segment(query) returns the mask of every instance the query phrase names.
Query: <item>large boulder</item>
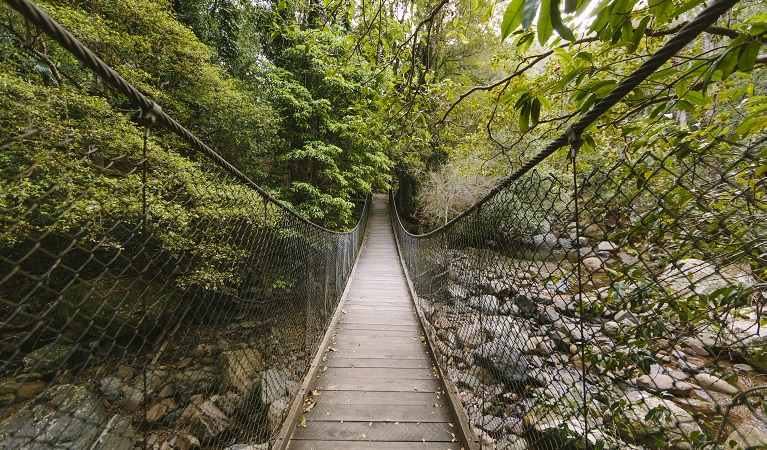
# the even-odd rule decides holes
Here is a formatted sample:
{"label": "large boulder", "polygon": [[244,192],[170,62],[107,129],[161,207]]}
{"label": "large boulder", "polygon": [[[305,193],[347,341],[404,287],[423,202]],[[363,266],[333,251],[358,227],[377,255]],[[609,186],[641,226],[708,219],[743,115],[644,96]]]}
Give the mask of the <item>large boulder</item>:
{"label": "large boulder", "polygon": [[497,339],[497,340],[484,344],[474,350],[475,360],[484,367],[488,369],[492,374],[500,380],[516,388],[527,381],[529,364],[523,355],[521,351],[514,346],[506,339]]}
{"label": "large boulder", "polygon": [[131,450],[133,442],[134,432],[128,419],[121,416],[109,417],[101,402],[91,390],[85,387],[72,385],[59,385],[50,389],[44,397],[26,405],[0,422],[0,440],[6,448],[22,448],[26,450],[49,450],[54,442],[57,448],[66,448],[70,450]]}
{"label": "large boulder", "polygon": [[55,343],[51,343],[33,351],[26,355],[23,360],[26,373],[41,373],[46,375],[54,373],[68,364],[71,364],[76,361],[78,354],[77,347],[73,345]]}
{"label": "large boulder", "polygon": [[[121,278],[117,279],[103,279],[93,282],[85,282],[71,287],[64,292],[57,306],[57,316],[69,328],[79,333],[86,332],[94,336],[115,338],[156,333],[165,329],[174,321],[180,319],[181,297],[171,288],[153,282],[147,285],[137,278]],[[141,304],[146,301],[146,308]]]}
{"label": "large boulder", "polygon": [[678,261],[667,266],[658,278],[659,284],[671,294],[684,299],[694,294],[701,295],[709,295],[718,289],[730,287],[748,288],[756,283],[755,279],[744,270],[736,266],[731,266],[719,268],[710,263],[691,258]]}
{"label": "large boulder", "polygon": [[624,398],[625,402],[620,407],[606,411],[604,417],[605,422],[615,427],[625,439],[655,449],[692,449],[690,442],[703,431],[691,415],[673,402],[669,400],[660,398],[643,391],[634,391],[628,393]]}
{"label": "large boulder", "polygon": [[263,367],[263,360],[261,355],[256,349],[247,348],[243,349],[227,351],[222,352],[221,357],[224,383],[228,386],[233,387],[242,392],[257,376],[258,372]]}

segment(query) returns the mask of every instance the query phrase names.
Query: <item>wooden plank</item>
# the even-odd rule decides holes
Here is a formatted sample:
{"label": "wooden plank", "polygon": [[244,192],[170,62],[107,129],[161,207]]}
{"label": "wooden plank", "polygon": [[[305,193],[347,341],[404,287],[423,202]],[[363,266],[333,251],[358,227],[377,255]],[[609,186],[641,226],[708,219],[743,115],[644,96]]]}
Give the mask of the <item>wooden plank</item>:
{"label": "wooden plank", "polygon": [[401,352],[406,355],[423,352],[427,351],[426,348],[420,341],[403,341],[387,343],[383,341],[363,340],[354,341],[344,340],[335,340],[332,347],[340,352],[356,351],[361,350],[390,351]]}
{"label": "wooden plank", "polygon": [[430,405],[338,405],[322,404],[318,403],[305,417],[307,421],[328,421],[337,422],[342,421],[346,422],[359,421],[397,422],[404,423],[408,422],[419,423],[437,422],[442,423],[453,421],[449,409],[438,406]]}
{"label": "wooden plank", "polygon": [[329,367],[344,367],[377,368],[431,368],[434,363],[430,358],[408,359],[369,358],[362,359],[346,357],[337,357],[335,358],[329,358],[320,364]]}
{"label": "wooden plank", "polygon": [[[388,378],[419,379],[435,379],[435,369],[431,368],[386,368],[385,373]],[[341,377],[372,377],[381,375],[382,368],[369,368],[359,367],[355,368],[349,367],[328,367],[323,373]]]}
{"label": "wooden plank", "polygon": [[324,391],[371,391],[394,392],[437,392],[441,390],[441,385],[439,381],[434,379],[426,380],[421,379],[411,380],[406,380],[394,378],[368,378],[342,377],[325,376],[325,374],[321,374],[316,385],[317,389]]}
{"label": "wooden plank", "polygon": [[378,450],[382,449],[395,450],[459,450],[464,447],[459,443],[435,442],[397,442],[375,441],[362,442],[336,441],[317,441],[295,440],[290,443],[287,449],[294,450],[343,450],[347,449],[358,450]]}
{"label": "wooden plank", "polygon": [[385,405],[400,405],[407,406],[430,405],[437,405],[444,407],[448,405],[446,396],[431,392],[399,392],[377,391],[362,392],[354,391],[322,391],[314,398],[318,403],[332,405],[366,405],[370,406]]}
{"label": "wooden plank", "polygon": [[429,354],[424,351],[420,351],[416,352],[412,351],[408,352],[401,352],[385,350],[384,351],[360,349],[361,350],[350,350],[335,352],[329,352],[326,354],[327,360],[342,358],[375,359],[390,359],[395,360],[399,359],[410,360],[418,360],[431,361]]}
{"label": "wooden plank", "polygon": [[424,442],[453,442],[455,438],[455,430],[446,423],[402,423],[398,424],[375,422],[346,422],[340,423],[315,421],[307,422],[307,427],[297,427],[292,439],[301,440],[328,440],[349,441]]}

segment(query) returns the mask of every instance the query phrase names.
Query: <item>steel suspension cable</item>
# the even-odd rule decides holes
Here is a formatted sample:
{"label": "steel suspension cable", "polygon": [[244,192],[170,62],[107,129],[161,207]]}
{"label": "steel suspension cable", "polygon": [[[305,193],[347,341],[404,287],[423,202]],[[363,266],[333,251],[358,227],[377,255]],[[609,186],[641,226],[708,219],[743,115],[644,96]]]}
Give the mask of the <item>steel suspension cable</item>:
{"label": "steel suspension cable", "polygon": [[583,131],[614,106],[622,99],[701,33],[712,25],[726,12],[736,4],[739,0],[717,0],[706,8],[693,20],[688,23],[659,50],[632,73],[621,81],[615,89],[597,103],[577,121],[568,127],[566,131],[552,142],[543,150],[529,160],[521,167],[506,178],[480,200],[444,225],[423,236],[439,232],[466,216],[486,203],[504,189],[534,168],[558,150],[572,142],[579,140]]}

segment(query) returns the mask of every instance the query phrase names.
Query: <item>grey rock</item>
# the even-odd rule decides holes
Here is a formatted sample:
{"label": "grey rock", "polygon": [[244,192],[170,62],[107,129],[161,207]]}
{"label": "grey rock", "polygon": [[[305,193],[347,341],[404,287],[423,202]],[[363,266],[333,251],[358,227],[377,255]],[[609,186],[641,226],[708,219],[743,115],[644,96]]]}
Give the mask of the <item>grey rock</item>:
{"label": "grey rock", "polygon": [[537,313],[537,306],[535,302],[527,296],[523,295],[517,295],[514,301],[517,307],[521,316],[525,318],[532,319],[536,317]]}
{"label": "grey rock", "polygon": [[482,384],[480,380],[475,376],[469,373],[461,371],[456,371],[451,377],[454,383],[459,387],[464,388],[470,390],[474,390]]}
{"label": "grey rock", "polygon": [[130,435],[129,431],[122,426],[119,418],[110,420],[101,403],[94,393],[87,388],[73,385],[59,385],[50,389],[43,398],[26,405],[0,422],[0,442],[3,442],[4,448],[23,448],[27,450],[46,450],[51,448],[50,443],[54,441],[58,447],[74,450],[89,450],[101,442],[113,442],[110,436],[115,435],[114,442],[121,446],[118,435]]}
{"label": "grey rock", "polygon": [[[662,433],[664,439],[670,442],[676,439],[683,438],[688,441],[693,434],[702,433],[701,429],[691,415],[671,401],[657,397],[649,393],[640,391],[629,392],[624,398],[627,402],[626,407],[615,411],[606,410],[604,419],[607,424],[614,425],[623,435],[641,442],[645,439],[649,439],[657,433]],[[691,449],[690,445],[683,442],[668,448]],[[660,417],[650,413],[661,410],[664,414]]]}
{"label": "grey rock", "polygon": [[285,369],[280,370],[276,369],[269,369],[264,371],[260,379],[260,395],[261,403],[267,407],[278,400],[291,396],[294,391],[298,389],[298,382],[293,380],[291,372]]}
{"label": "grey rock", "polygon": [[210,401],[202,401],[199,400],[191,402],[184,410],[180,420],[189,427],[189,431],[192,433],[203,443],[214,441],[223,437],[229,428],[229,420],[227,416]]}
{"label": "grey rock", "polygon": [[731,385],[722,379],[709,374],[701,373],[694,376],[695,381],[703,388],[712,390],[729,395],[734,395],[741,391],[736,387]]}
{"label": "grey rock", "polygon": [[670,292],[682,298],[686,298],[693,294],[702,295],[708,295],[718,289],[731,286],[749,287],[757,283],[751,275],[740,268],[734,266],[719,268],[709,263],[696,259],[683,259],[667,266],[658,278],[660,285]]}
{"label": "grey rock", "polygon": [[456,300],[460,301],[468,298],[470,292],[466,287],[456,284],[452,284],[447,289],[449,296]]}
{"label": "grey rock", "polygon": [[731,424],[736,428],[725,441],[724,448],[728,450],[754,450],[767,448],[767,431],[764,427],[754,423],[742,423],[740,424]]}
{"label": "grey rock", "polygon": [[583,266],[590,272],[595,272],[599,270],[603,269],[603,262],[600,258],[592,256],[592,257],[583,258],[582,262]]}
{"label": "grey rock", "polygon": [[687,396],[693,391],[694,386],[687,382],[675,380],[675,379],[668,375],[662,374],[653,374],[651,375],[643,375],[636,380],[636,384],[640,389],[655,393],[657,394],[666,393],[677,396]]}
{"label": "grey rock", "polygon": [[267,416],[267,421],[269,428],[273,433],[280,429],[283,421],[284,415],[288,407],[288,401],[284,397],[273,402],[269,406]]}
{"label": "grey rock", "polygon": [[71,363],[77,351],[77,347],[72,345],[52,343],[38,349],[26,355],[23,359],[26,373],[34,373],[51,374],[64,367],[68,362]]}
{"label": "grey rock", "polygon": [[623,310],[616,313],[614,317],[614,320],[624,325],[635,326],[639,325],[640,321],[638,317],[632,312],[627,310]]}
{"label": "grey rock", "polygon": [[477,297],[470,297],[467,301],[467,305],[472,308],[480,311],[485,314],[494,315],[498,314],[498,312],[500,305],[500,300],[496,297],[492,295],[485,295]]}
{"label": "grey rock", "polygon": [[132,450],[135,433],[128,418],[120,415],[115,415],[107,422],[106,426],[93,445],[89,450]]}
{"label": "grey rock", "polygon": [[475,360],[480,364],[488,369],[500,380],[513,385],[525,382],[528,376],[528,370],[529,364],[523,355],[521,351],[516,348],[506,339],[498,339],[494,341],[483,345],[477,348],[474,352]]}
{"label": "grey rock", "polygon": [[102,379],[99,383],[99,387],[100,391],[104,397],[111,403],[117,400],[121,395],[124,384],[119,378],[115,377],[107,377]]}
{"label": "grey rock", "polygon": [[512,297],[518,294],[519,288],[515,285],[509,281],[505,279],[496,279],[491,281],[485,285],[485,289],[489,294],[494,295],[500,297]]}
{"label": "grey rock", "polygon": [[256,349],[248,348],[233,350],[222,352],[221,357],[223,380],[226,385],[234,388],[242,392],[256,377],[263,364],[263,360],[261,355]]}
{"label": "grey rock", "polygon": [[619,245],[609,241],[602,241],[597,244],[596,249],[599,252],[615,252],[619,249]]}
{"label": "grey rock", "polygon": [[538,310],[538,321],[542,324],[550,324],[558,320],[560,320],[561,316],[555,307],[551,306],[541,306]]}
{"label": "grey rock", "polygon": [[228,447],[223,450],[269,450],[269,443],[263,443],[261,444],[235,444]]}
{"label": "grey rock", "polygon": [[118,405],[128,412],[135,412],[143,406],[145,399],[145,397],[142,389],[138,387],[128,386],[123,386],[121,398]]}
{"label": "grey rock", "polygon": [[489,415],[486,415],[482,417],[480,424],[480,428],[488,432],[491,436],[498,437],[503,429],[504,422],[501,418]]}
{"label": "grey rock", "polygon": [[202,369],[188,369],[182,372],[174,374],[174,386],[179,397],[183,400],[187,400],[196,394],[211,394],[218,383],[216,369],[207,367]]}
{"label": "grey rock", "polygon": [[479,324],[468,323],[464,323],[457,328],[455,332],[457,342],[464,347],[469,348],[474,348],[481,344],[482,340],[481,328],[480,328]]}

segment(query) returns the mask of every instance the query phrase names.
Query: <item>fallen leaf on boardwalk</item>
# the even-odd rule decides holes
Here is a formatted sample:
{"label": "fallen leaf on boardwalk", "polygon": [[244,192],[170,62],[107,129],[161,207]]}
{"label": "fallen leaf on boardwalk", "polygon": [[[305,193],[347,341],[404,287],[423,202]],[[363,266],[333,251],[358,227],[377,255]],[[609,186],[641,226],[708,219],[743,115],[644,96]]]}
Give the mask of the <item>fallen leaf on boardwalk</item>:
{"label": "fallen leaf on boardwalk", "polygon": [[315,390],[311,390],[310,393],[311,396],[316,396],[321,395],[321,391],[317,389],[313,389]]}
{"label": "fallen leaf on boardwalk", "polygon": [[327,370],[327,366],[323,366],[320,371],[322,373],[323,373]]}
{"label": "fallen leaf on boardwalk", "polygon": [[366,438],[367,437],[366,434],[363,433],[362,436],[362,438]]}
{"label": "fallen leaf on boardwalk", "polygon": [[329,352],[338,352],[339,350],[331,346],[329,346],[327,350]]}
{"label": "fallen leaf on boardwalk", "polygon": [[306,419],[305,415],[302,415],[299,420],[299,427],[306,427]]}
{"label": "fallen leaf on boardwalk", "polygon": [[343,314],[346,314],[348,312],[344,309],[341,310]]}
{"label": "fallen leaf on boardwalk", "polygon": [[369,422],[369,427],[371,427],[373,422],[371,422],[373,421]]}
{"label": "fallen leaf on boardwalk", "polygon": [[311,411],[316,405],[316,403],[312,401],[312,402],[307,405],[304,410],[305,413],[307,413]]}
{"label": "fallen leaf on boardwalk", "polygon": [[451,427],[453,427],[455,426],[451,423],[449,423],[447,424]]}

